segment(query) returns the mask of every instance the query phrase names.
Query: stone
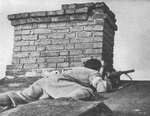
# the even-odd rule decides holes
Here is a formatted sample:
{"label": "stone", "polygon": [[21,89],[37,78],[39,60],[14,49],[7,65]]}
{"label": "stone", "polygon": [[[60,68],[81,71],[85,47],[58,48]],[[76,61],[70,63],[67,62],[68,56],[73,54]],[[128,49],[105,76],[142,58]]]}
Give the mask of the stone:
{"label": "stone", "polygon": [[2,112],[1,116],[112,116],[112,112],[109,108],[109,107],[104,104],[103,102],[97,101],[91,101],[87,102],[83,101],[79,101],[69,98],[71,99],[64,98],[60,98],[62,99],[50,100],[42,100],[40,101],[27,104],[3,113]]}

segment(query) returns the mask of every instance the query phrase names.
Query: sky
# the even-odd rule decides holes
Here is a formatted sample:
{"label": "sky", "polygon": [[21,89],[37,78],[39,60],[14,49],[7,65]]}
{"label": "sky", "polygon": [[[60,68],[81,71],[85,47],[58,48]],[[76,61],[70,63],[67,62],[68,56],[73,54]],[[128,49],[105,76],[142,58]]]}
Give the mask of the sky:
{"label": "sky", "polygon": [[[6,65],[11,64],[13,48],[13,26],[11,26],[10,22],[7,18],[7,15],[17,13],[27,12],[38,11],[48,11],[61,9],[61,5],[64,4],[75,3],[98,2],[105,2],[109,7],[115,14],[116,16],[118,29],[115,34],[114,58],[114,67],[118,70],[122,70],[135,69],[135,73],[132,74],[133,79],[138,80],[150,80],[149,72],[150,68],[150,46],[149,48],[150,42],[150,2],[147,0],[75,0],[21,0],[0,0],[0,77],[4,77],[6,66]],[[121,77],[124,78],[126,77]]]}

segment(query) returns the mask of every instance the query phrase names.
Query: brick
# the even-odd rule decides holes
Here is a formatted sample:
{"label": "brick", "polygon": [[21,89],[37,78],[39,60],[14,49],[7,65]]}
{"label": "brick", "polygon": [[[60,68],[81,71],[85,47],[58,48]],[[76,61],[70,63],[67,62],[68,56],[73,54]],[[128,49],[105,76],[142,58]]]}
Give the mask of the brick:
{"label": "brick", "polygon": [[93,48],[102,48],[102,44],[104,43],[100,42],[96,42],[98,43],[93,43]]}
{"label": "brick", "polygon": [[48,35],[48,38],[51,39],[63,39],[65,35],[64,33],[52,33]]}
{"label": "brick", "polygon": [[50,16],[55,16],[56,15],[56,11],[47,11],[47,15]]}
{"label": "brick", "polygon": [[24,24],[23,26],[22,24],[20,28],[24,30],[29,29],[27,30],[32,29],[32,25],[30,24]]}
{"label": "brick", "polygon": [[93,16],[93,19],[105,19],[109,16],[107,14],[101,13],[96,14],[96,12]]}
{"label": "brick", "polygon": [[21,34],[24,35],[28,35],[33,31],[29,30],[21,30]]}
{"label": "brick", "polygon": [[39,57],[40,56],[40,52],[29,52],[29,57]]}
{"label": "brick", "polygon": [[73,44],[66,44],[64,45],[65,49],[74,49],[75,47],[75,45]]}
{"label": "brick", "polygon": [[38,63],[38,65],[39,69],[43,68],[47,68],[48,66],[48,64],[46,63]]}
{"label": "brick", "polygon": [[91,37],[92,35],[92,33],[90,32],[77,32],[77,37]]}
{"label": "brick", "polygon": [[38,68],[38,64],[24,64],[23,67],[25,69],[37,69]]}
{"label": "brick", "polygon": [[30,17],[39,17],[46,16],[46,11],[41,11],[39,12],[34,12],[30,13]]}
{"label": "brick", "polygon": [[93,42],[103,42],[103,37],[94,37],[93,40]]}
{"label": "brick", "polygon": [[59,56],[59,52],[57,51],[42,51],[41,54],[42,57],[52,57]]}
{"label": "brick", "polygon": [[77,21],[75,20],[80,21],[84,21],[88,19],[88,15],[86,14],[73,14],[75,15],[71,15],[70,18],[71,21]]}
{"label": "brick", "polygon": [[57,44],[55,45],[50,45],[46,46],[46,49],[49,50],[60,50],[64,49],[64,46],[62,45]]}
{"label": "brick", "polygon": [[22,40],[27,40],[25,41],[30,40],[37,40],[37,38],[38,40],[37,35],[22,35]]}
{"label": "brick", "polygon": [[80,62],[81,61],[81,57],[83,56],[71,56],[71,61],[74,62]]}
{"label": "brick", "polygon": [[80,22],[76,23],[76,25],[83,26],[92,25],[96,23],[93,21],[83,21],[85,22]]}
{"label": "brick", "polygon": [[28,18],[27,21],[27,23],[36,23],[40,22],[41,19],[39,18]]}
{"label": "brick", "polygon": [[12,64],[19,64],[20,62],[20,58],[13,57],[12,60]]}
{"label": "brick", "polygon": [[47,68],[56,68],[56,63],[47,63]]}
{"label": "brick", "polygon": [[13,57],[16,58],[28,57],[29,56],[28,52],[18,52],[16,53],[17,52],[13,53]]}
{"label": "brick", "polygon": [[16,26],[17,25],[26,24],[27,23],[27,19],[15,19],[17,20],[12,20],[11,23],[11,25]]}
{"label": "brick", "polygon": [[82,50],[70,50],[70,55],[78,55],[82,54]]}
{"label": "brick", "polygon": [[6,68],[8,70],[12,70],[14,67],[14,65],[7,65]]}
{"label": "brick", "polygon": [[58,26],[58,25],[54,27],[51,27],[52,30],[58,30],[69,29],[69,27],[65,26]]}
{"label": "brick", "polygon": [[52,18],[50,17],[36,17],[32,18],[29,18],[27,19],[27,23],[47,23],[52,21]]}
{"label": "brick", "polygon": [[95,31],[91,34],[93,34],[93,37],[103,37],[104,33],[105,32],[100,31],[96,32],[98,31]]}
{"label": "brick", "polygon": [[102,53],[102,49],[85,49],[85,52],[83,53],[88,54],[97,54]]}
{"label": "brick", "polygon": [[22,39],[21,35],[19,36],[15,36],[14,39],[16,41],[20,41]]}
{"label": "brick", "polygon": [[103,25],[104,27],[104,19],[96,19],[94,20],[96,25]]}
{"label": "brick", "polygon": [[21,51],[21,47],[19,46],[15,47],[14,46],[13,51],[17,52],[20,51]]}
{"label": "brick", "polygon": [[97,8],[93,10],[94,14],[104,14],[105,13],[104,9],[100,8]]}
{"label": "brick", "polygon": [[38,39],[48,39],[48,34],[38,34]]}
{"label": "brick", "polygon": [[60,51],[60,56],[64,56],[68,55],[68,51]]}
{"label": "brick", "polygon": [[90,3],[85,3],[77,4],[76,8],[77,8],[90,7],[94,7],[96,5],[92,2],[88,2]]}
{"label": "brick", "polygon": [[67,29],[55,29],[50,31],[53,32],[62,33],[65,32],[63,33],[68,32],[70,31],[69,28],[65,28]]}
{"label": "brick", "polygon": [[23,65],[21,64],[15,64],[11,65],[7,65],[7,69],[9,70],[18,69],[22,69]]}
{"label": "brick", "polygon": [[46,59],[46,62],[51,63],[59,63],[57,62],[61,63],[59,62],[64,62],[64,57],[50,57]]}
{"label": "brick", "polygon": [[52,39],[51,42],[52,40],[52,44],[64,44],[69,43],[69,40],[67,39]]}
{"label": "brick", "polygon": [[10,14],[12,15],[8,15],[8,19],[10,20],[15,19],[15,14]]}
{"label": "brick", "polygon": [[20,61],[21,64],[26,64],[35,63],[36,62],[36,58],[24,58],[20,59]]}
{"label": "brick", "polygon": [[63,4],[62,7],[62,9],[75,9],[76,8],[76,4]]}
{"label": "brick", "polygon": [[59,22],[57,23],[52,23],[48,24],[48,28],[55,28],[62,27],[62,28],[67,26],[66,22]]}
{"label": "brick", "polygon": [[32,29],[34,29],[38,28],[38,24],[36,23],[32,23]]}
{"label": "brick", "polygon": [[17,25],[15,26],[14,27],[15,32],[16,31],[21,30],[21,26],[23,25]]}
{"label": "brick", "polygon": [[76,45],[75,43],[75,48],[79,49],[92,48],[93,47],[93,43],[77,43]]}
{"label": "brick", "polygon": [[66,9],[65,12],[65,14],[74,14],[75,13],[75,9]]}
{"label": "brick", "polygon": [[105,28],[101,25],[89,25],[91,26],[86,26],[85,25],[84,30],[89,31],[101,31]]}
{"label": "brick", "polygon": [[76,33],[74,32],[69,32],[71,33],[66,33],[65,36],[66,39],[75,38],[76,37]]}
{"label": "brick", "polygon": [[36,50],[36,46],[22,46],[21,51],[35,51]]}
{"label": "brick", "polygon": [[67,62],[63,62],[65,63],[57,63],[57,68],[64,68],[69,66],[69,63]]}
{"label": "brick", "polygon": [[56,15],[64,15],[64,10],[56,10],[55,13],[56,11]]}
{"label": "brick", "polygon": [[21,18],[25,18],[29,17],[29,13],[18,13],[20,14],[15,14],[15,18],[17,19]]}
{"label": "brick", "polygon": [[66,22],[70,20],[70,17],[66,15],[67,16],[63,16],[51,17],[51,21],[54,22]]}
{"label": "brick", "polygon": [[75,43],[88,42],[93,42],[93,38],[89,37],[87,38],[82,38],[72,39],[71,38],[70,43]]}
{"label": "brick", "polygon": [[83,7],[85,8],[80,8],[75,10],[75,13],[88,13],[88,7]]}
{"label": "brick", "polygon": [[56,10],[54,11],[48,11],[47,14],[49,16],[62,15],[64,15],[64,10]]}
{"label": "brick", "polygon": [[58,17],[52,17],[51,20],[53,22],[58,22]]}
{"label": "brick", "polygon": [[74,26],[70,28],[70,32],[74,32],[75,30],[75,32],[79,31],[83,31],[83,26]]}
{"label": "brick", "polygon": [[40,39],[38,42],[39,45],[48,45],[52,43],[52,40],[48,39]]}
{"label": "brick", "polygon": [[36,59],[37,63],[43,63],[47,60],[44,58],[40,58],[42,57]]}
{"label": "brick", "polygon": [[14,44],[14,46],[22,46],[29,45],[29,42],[27,41],[16,41]]}
{"label": "brick", "polygon": [[29,41],[29,45],[33,46],[34,44],[35,46],[35,41]]}
{"label": "brick", "polygon": [[73,62],[69,65],[72,67],[77,67],[82,66],[82,63],[80,62]]}
{"label": "brick", "polygon": [[41,24],[43,23],[39,24],[38,23],[38,28],[48,28],[48,24],[47,23]]}
{"label": "brick", "polygon": [[46,50],[46,46],[37,46],[37,51],[45,51]]}
{"label": "brick", "polygon": [[21,36],[22,32],[21,34],[21,30],[15,30],[14,33],[15,36]]}
{"label": "brick", "polygon": [[46,29],[40,28],[42,29],[34,29],[33,32],[35,34],[43,34],[50,33],[52,31],[50,29]]}

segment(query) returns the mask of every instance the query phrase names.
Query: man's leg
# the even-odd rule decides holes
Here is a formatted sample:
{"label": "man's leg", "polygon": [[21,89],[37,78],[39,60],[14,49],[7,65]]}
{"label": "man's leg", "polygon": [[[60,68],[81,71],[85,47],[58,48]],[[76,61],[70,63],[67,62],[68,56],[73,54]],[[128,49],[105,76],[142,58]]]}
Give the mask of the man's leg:
{"label": "man's leg", "polygon": [[0,106],[4,106],[3,107],[7,106],[11,106],[11,101],[8,95],[6,93],[4,94],[0,94]]}

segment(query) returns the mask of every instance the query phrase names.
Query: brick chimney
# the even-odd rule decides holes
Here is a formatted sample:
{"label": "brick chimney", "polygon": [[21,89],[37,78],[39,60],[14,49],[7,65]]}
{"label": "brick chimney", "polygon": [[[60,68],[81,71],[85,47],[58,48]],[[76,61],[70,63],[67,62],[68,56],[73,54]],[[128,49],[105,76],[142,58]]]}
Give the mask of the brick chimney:
{"label": "brick chimney", "polygon": [[29,71],[35,70],[50,69],[58,69],[72,67],[76,66],[80,66],[85,59],[91,58],[95,58],[103,60],[109,64],[109,67],[113,67],[113,53],[114,39],[115,31],[117,30],[116,21],[114,13],[110,10],[106,4],[102,2],[96,3],[71,4],[63,4],[61,10],[51,11],[29,12],[9,15],[8,18],[11,22],[11,25],[14,26],[14,43],[12,60],[12,64],[7,66],[6,75],[12,75],[21,73],[25,73]]}

